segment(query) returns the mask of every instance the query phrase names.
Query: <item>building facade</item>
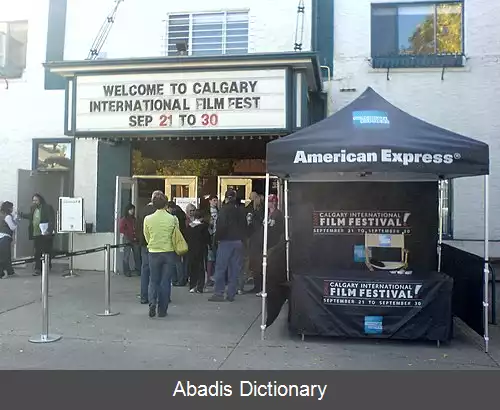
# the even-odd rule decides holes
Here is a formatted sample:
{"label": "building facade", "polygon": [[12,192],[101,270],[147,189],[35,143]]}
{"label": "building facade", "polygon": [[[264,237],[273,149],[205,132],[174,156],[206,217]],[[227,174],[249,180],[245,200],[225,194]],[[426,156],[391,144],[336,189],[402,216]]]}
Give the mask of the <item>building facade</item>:
{"label": "building facade", "polygon": [[[170,70],[179,71],[189,63],[193,69],[214,71],[228,63],[236,71],[254,66],[263,69],[284,67],[294,73],[302,70],[309,86],[299,99],[290,99],[289,111],[295,111],[294,125],[278,134],[282,135],[320,119],[320,110],[311,100],[325,98],[329,115],[343,107],[370,86],[392,103],[411,114],[434,124],[491,144],[491,238],[500,240],[500,222],[494,215],[500,204],[499,164],[494,159],[499,148],[495,136],[500,128],[500,116],[494,115],[500,89],[500,29],[494,22],[500,11],[500,5],[487,0],[447,1],[366,0],[244,1],[215,0],[208,5],[200,0],[176,3],[152,0],[145,2],[101,0],[19,0],[15,2],[0,0],[0,65],[2,72],[0,87],[0,133],[4,149],[0,150],[3,178],[0,188],[0,198],[18,203],[20,208],[27,206],[33,191],[41,191],[54,198],[63,195],[85,197],[85,219],[93,225],[92,234],[79,236],[77,247],[82,248],[113,241],[114,199],[116,176],[131,177],[131,143],[126,141],[130,134],[118,132],[122,138],[118,143],[102,133],[80,133],[77,139],[68,127],[68,114],[72,101],[67,100],[69,75],[107,70],[112,62],[122,70],[127,64],[143,74],[155,64],[167,64]],[[472,179],[453,182],[449,187],[447,232],[456,239],[473,240],[482,238],[483,200],[481,182]],[[95,42],[100,29],[117,4],[109,34],[102,46]],[[63,152],[66,162],[53,165],[54,151]],[[27,238],[18,237],[18,254],[22,255],[27,246]],[[289,91],[299,94],[297,80],[291,80]],[[250,134],[249,130],[233,130],[234,135]],[[83,257],[82,263],[87,265],[91,262]],[[43,62],[60,62],[45,66]]]}
{"label": "building facade", "polygon": [[[296,51],[306,55],[317,44],[328,44],[318,33],[321,29],[313,15],[323,15],[322,24],[333,30],[333,14],[321,12],[322,3],[314,1],[288,1],[262,2],[217,0],[208,6],[205,2],[194,0],[187,4],[148,0],[147,8],[140,2],[90,0],[49,0],[12,2],[1,0],[2,17],[0,59],[5,86],[0,85],[0,102],[2,143],[10,149],[1,151],[0,160],[7,165],[3,170],[5,183],[0,187],[0,197],[18,203],[21,209],[28,206],[33,192],[41,191],[53,201],[59,196],[72,195],[85,198],[85,219],[93,225],[91,235],[78,235],[76,247],[83,248],[112,241],[115,214],[114,205],[115,181],[117,176],[131,177],[131,145],[125,138],[118,142],[89,135],[74,139],[65,127],[68,119],[66,77],[43,66],[44,62],[76,61],[106,65],[111,61],[126,60],[133,64],[139,61],[144,64],[155,59],[164,63],[181,56],[202,70],[208,65],[213,71],[227,64],[235,69],[249,69],[248,63],[260,69],[270,64],[275,68],[288,64],[285,70],[296,70],[300,63],[294,55],[290,61],[286,55]],[[317,58],[312,55],[306,56],[308,73],[301,86],[295,84],[293,89],[304,88],[307,95],[306,81],[312,81],[319,92],[321,87],[321,76]],[[100,30],[110,15],[113,19],[108,36],[102,45],[98,44]],[[18,258],[28,252],[29,242],[19,233],[16,247]],[[325,49],[325,60],[331,71],[333,48],[330,43]],[[292,97],[287,87],[287,111],[292,109]],[[54,164],[54,156],[63,156],[66,162]],[[310,120],[300,114],[297,120],[305,125]],[[286,128],[291,132],[291,118],[286,117]],[[294,81],[287,74],[286,87]],[[87,258],[81,258],[84,264],[89,264]],[[326,2],[331,12],[333,3]],[[301,104],[305,113],[307,103]],[[241,122],[235,117],[234,124]]]}
{"label": "building facade", "polygon": [[[358,96],[367,86],[371,86],[386,99],[408,113],[433,124],[489,144],[491,161],[490,234],[493,240],[500,240],[500,219],[496,218],[500,205],[500,163],[496,160],[500,147],[497,135],[500,130],[500,116],[494,114],[500,107],[500,28],[496,22],[500,12],[500,2],[484,0],[446,1],[384,0],[334,0],[334,68],[332,80],[329,84],[329,112],[334,112]],[[446,230],[457,240],[479,240],[483,238],[483,208],[482,179],[469,178],[453,181],[448,204],[450,219]],[[413,54],[424,55],[417,58]]]}

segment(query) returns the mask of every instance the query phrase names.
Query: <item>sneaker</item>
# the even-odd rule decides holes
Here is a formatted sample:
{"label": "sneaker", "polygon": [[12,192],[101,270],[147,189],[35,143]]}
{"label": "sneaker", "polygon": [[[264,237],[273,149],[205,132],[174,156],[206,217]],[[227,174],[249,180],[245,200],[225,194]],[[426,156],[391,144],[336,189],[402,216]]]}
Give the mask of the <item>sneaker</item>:
{"label": "sneaker", "polygon": [[211,296],[208,300],[208,301],[213,302],[224,302],[225,300],[223,296],[218,295],[215,295]]}
{"label": "sneaker", "polygon": [[235,298],[233,297],[231,297],[227,296],[226,299],[226,301],[230,302],[234,302]]}
{"label": "sneaker", "polygon": [[149,308],[149,317],[152,318],[156,316],[156,306],[154,305],[150,305]]}
{"label": "sneaker", "polygon": [[144,305],[149,303],[147,299],[142,299],[141,298],[140,303]]}
{"label": "sneaker", "polygon": [[259,292],[255,295],[258,297],[262,297],[262,292]]}
{"label": "sneaker", "polygon": [[158,315],[158,317],[163,318],[167,316],[167,312],[159,312]]}
{"label": "sneaker", "polygon": [[239,295],[243,295],[244,294],[243,290],[238,290],[237,293]]}
{"label": "sneaker", "polygon": [[188,291],[191,293],[196,293],[196,289],[194,288],[193,288]]}
{"label": "sneaker", "polygon": [[40,276],[41,274],[41,272],[37,271],[36,270],[33,274],[33,276]]}

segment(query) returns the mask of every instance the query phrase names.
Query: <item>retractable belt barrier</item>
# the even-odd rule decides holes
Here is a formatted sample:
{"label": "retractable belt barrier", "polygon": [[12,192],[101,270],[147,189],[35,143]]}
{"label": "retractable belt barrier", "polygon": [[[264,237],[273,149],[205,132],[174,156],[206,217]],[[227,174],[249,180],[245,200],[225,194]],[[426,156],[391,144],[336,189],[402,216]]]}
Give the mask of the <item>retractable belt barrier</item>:
{"label": "retractable belt barrier", "polygon": [[[62,253],[55,255],[53,255],[51,259],[63,259],[71,257],[84,255],[104,251],[106,250],[106,245],[101,247],[83,250],[72,252],[68,252]],[[20,258],[12,261],[12,266],[17,266],[35,262],[37,258],[33,257],[27,258]],[[127,244],[120,244],[118,245],[110,245],[110,249],[116,249],[121,248],[127,246]]]}
{"label": "retractable belt barrier", "polygon": [[[48,253],[42,256],[41,294],[42,310],[42,333],[28,340],[33,343],[49,343],[61,340],[63,336],[57,335],[49,334],[49,308],[48,304],[49,282],[49,275],[50,257]],[[105,251],[105,257],[104,275],[105,279],[105,308],[103,313],[96,314],[101,317],[112,316],[116,316],[120,312],[111,312],[110,286],[111,256],[111,249],[117,249],[127,246],[127,244],[120,244],[118,245],[108,245],[101,247],[73,252],[68,252],[53,256],[52,259],[62,259],[70,257],[83,255]],[[14,260],[12,265],[15,266],[36,262],[36,258],[33,257]]]}

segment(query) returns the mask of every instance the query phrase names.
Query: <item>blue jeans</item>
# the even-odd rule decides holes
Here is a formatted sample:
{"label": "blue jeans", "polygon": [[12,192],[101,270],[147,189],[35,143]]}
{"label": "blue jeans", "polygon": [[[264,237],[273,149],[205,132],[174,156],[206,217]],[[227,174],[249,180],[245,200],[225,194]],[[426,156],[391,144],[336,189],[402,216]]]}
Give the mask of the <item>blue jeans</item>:
{"label": "blue jeans", "polygon": [[141,246],[141,255],[142,259],[141,274],[141,290],[140,294],[141,298],[141,301],[148,301],[148,291],[150,279],[150,275],[149,258],[148,248],[144,246]]}
{"label": "blue jeans", "polygon": [[176,271],[173,277],[173,283],[180,286],[185,286],[187,282],[187,255],[185,255],[181,257],[177,256],[176,267]]}
{"label": "blue jeans", "polygon": [[141,251],[139,245],[135,244],[136,243],[131,243],[124,247],[123,258],[123,273],[126,274],[130,273],[130,256],[133,252],[134,266],[135,264],[135,270],[139,272],[141,271]]}
{"label": "blue jeans", "polygon": [[177,256],[176,252],[171,252],[153,253],[149,252],[150,281],[149,284],[148,300],[150,305],[157,305],[159,313],[166,313],[171,296],[171,288],[172,278],[175,273]]}
{"label": "blue jeans", "polygon": [[237,292],[238,280],[243,267],[243,241],[221,241],[218,245],[215,268],[215,285],[214,294],[218,296],[223,296],[226,283],[226,271],[228,274],[228,285],[227,294],[228,298],[234,298]]}

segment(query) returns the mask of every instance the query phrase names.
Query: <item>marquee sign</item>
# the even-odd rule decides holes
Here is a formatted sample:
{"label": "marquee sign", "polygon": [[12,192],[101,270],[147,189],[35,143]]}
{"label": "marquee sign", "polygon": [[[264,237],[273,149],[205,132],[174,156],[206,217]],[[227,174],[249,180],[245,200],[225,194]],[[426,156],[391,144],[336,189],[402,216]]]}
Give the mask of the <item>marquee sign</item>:
{"label": "marquee sign", "polygon": [[286,129],[286,72],[283,68],[270,70],[212,71],[197,72],[191,71],[142,74],[87,76],[78,77],[76,83],[76,132],[106,132],[135,131],[142,132],[153,131],[217,129],[221,130],[268,129]]}

